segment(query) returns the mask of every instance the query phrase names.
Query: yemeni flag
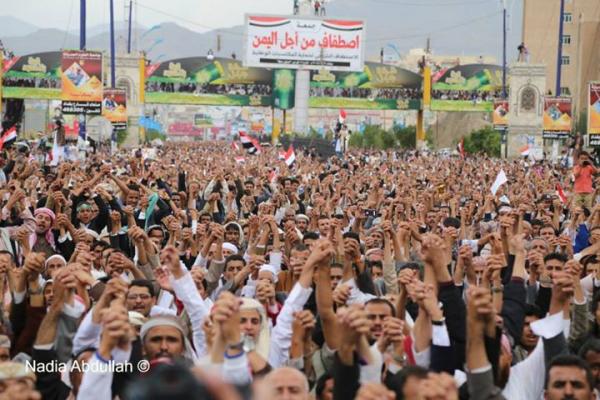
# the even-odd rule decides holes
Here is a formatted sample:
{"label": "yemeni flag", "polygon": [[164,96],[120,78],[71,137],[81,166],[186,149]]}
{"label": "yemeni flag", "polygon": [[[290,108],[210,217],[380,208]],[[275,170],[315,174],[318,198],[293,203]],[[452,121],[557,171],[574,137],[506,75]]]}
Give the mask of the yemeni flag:
{"label": "yemeni flag", "polygon": [[234,159],[236,163],[241,164],[245,163],[245,158],[243,157],[235,157]]}
{"label": "yemeni flag", "polygon": [[59,145],[57,140],[55,138],[52,149],[49,156],[50,164],[52,166],[57,166],[64,156],[64,146]]}
{"label": "yemeni flag", "polygon": [[530,150],[529,145],[525,145],[519,149],[520,155],[524,157],[525,157],[529,156],[530,152]]}
{"label": "yemeni flag", "polygon": [[160,67],[161,63],[155,63],[157,64],[152,64],[147,66],[145,70],[145,77],[147,78],[153,75],[156,70]]}
{"label": "yemeni flag", "polygon": [[232,150],[237,151],[239,151],[239,146],[237,142],[232,142],[231,145]]}
{"label": "yemeni flag", "polygon": [[250,16],[248,19],[249,25],[252,26],[264,28],[273,28],[287,25],[291,24],[291,20],[287,18],[278,17],[262,16]]}
{"label": "yemeni flag", "polygon": [[345,122],[347,115],[345,110],[344,109],[340,109],[339,111],[338,120],[340,124],[343,124]]}
{"label": "yemeni flag", "polygon": [[462,159],[465,159],[464,141],[464,138],[461,138],[460,142],[457,145],[457,149]]}
{"label": "yemeni flag", "polygon": [[5,146],[7,147],[14,142],[17,138],[17,130],[15,125],[5,131],[0,138],[0,152]]}
{"label": "yemeni flag", "polygon": [[261,152],[261,147],[258,141],[254,138],[249,135],[245,132],[240,130],[239,134],[240,136],[240,140],[244,149],[249,153],[247,154],[260,154]]}
{"label": "yemeni flag", "polygon": [[15,56],[9,59],[5,59],[3,63],[2,69],[3,73],[5,73],[13,67],[21,57]]}
{"label": "yemeni flag", "polygon": [[295,161],[295,159],[296,159],[294,150],[293,145],[290,145],[284,156],[285,162],[288,167],[291,167]]}
{"label": "yemeni flag", "polygon": [[278,175],[276,170],[274,168],[269,174],[268,178],[270,183],[275,183],[277,181]]}
{"label": "yemeni flag", "polygon": [[563,189],[559,183],[557,183],[556,186],[556,193],[557,195],[560,199],[563,204],[566,204],[568,199],[567,198],[566,194],[565,194]]}

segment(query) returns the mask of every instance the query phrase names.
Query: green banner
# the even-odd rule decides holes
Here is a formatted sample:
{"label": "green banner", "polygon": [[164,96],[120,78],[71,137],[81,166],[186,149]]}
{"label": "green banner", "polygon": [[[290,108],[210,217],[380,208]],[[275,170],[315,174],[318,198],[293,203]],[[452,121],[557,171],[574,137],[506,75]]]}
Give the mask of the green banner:
{"label": "green banner", "polygon": [[414,72],[404,69],[389,65],[367,62],[362,72],[336,72],[325,70],[311,72],[311,88],[351,88],[374,89],[391,88],[420,89],[422,82],[422,77]]}
{"label": "green banner", "polygon": [[294,108],[295,102],[295,71],[287,69],[277,69],[273,71],[273,89],[274,87],[273,103],[274,107],[285,110]]}
{"label": "green banner", "polygon": [[496,65],[486,64],[472,64],[458,66],[436,73],[432,87],[431,111],[490,112],[494,111],[494,101],[496,94],[502,89],[502,68]]}
{"label": "green banner", "polygon": [[175,93],[147,92],[145,96],[146,103],[173,104],[185,104],[208,105],[237,106],[271,106],[272,101],[271,96],[251,96],[229,95],[205,94]]}
{"label": "green banner", "polygon": [[12,58],[4,60],[3,89],[3,97],[8,98],[37,99],[60,99],[62,87],[61,82],[61,51],[35,53],[22,56],[16,56]]}
{"label": "green banner", "polygon": [[492,112],[494,109],[494,101],[482,101],[460,100],[449,100],[431,99],[431,110],[436,111],[452,111],[475,112]]}
{"label": "green banner", "polygon": [[171,60],[149,68],[150,72],[146,79],[146,102],[151,103],[248,106],[271,106],[272,72],[266,69],[244,67],[238,60],[220,58],[208,59],[204,57],[191,57]]}
{"label": "green banner", "polygon": [[[219,58],[209,59],[205,57],[190,57],[186,58],[174,59],[153,66],[150,76],[147,76],[147,82],[186,83],[221,85],[222,84],[261,84],[270,85],[272,77],[271,71],[263,68],[254,68],[244,67],[240,61],[232,59]],[[153,92],[153,86],[147,90]]]}
{"label": "green banner", "polygon": [[471,64],[467,65],[458,66],[448,69],[435,80],[432,86],[433,91],[493,91],[502,89],[502,67],[497,65],[487,64]]}
{"label": "green banner", "polygon": [[309,99],[309,108],[335,108],[354,109],[377,110],[417,110],[420,108],[421,100],[415,99],[378,99],[356,98],[326,97],[315,97],[311,96]]}
{"label": "green banner", "polygon": [[408,70],[389,65],[367,62],[362,72],[335,72],[326,70],[314,71],[311,74],[309,107],[316,108],[339,108],[377,110],[415,110],[420,109],[422,76]]}

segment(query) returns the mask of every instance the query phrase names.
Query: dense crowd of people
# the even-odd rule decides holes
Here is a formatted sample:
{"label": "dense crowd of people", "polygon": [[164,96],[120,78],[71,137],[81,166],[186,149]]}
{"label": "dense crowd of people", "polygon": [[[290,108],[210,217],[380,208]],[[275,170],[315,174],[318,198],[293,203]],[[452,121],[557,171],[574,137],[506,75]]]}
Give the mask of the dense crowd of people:
{"label": "dense crowd of people", "polygon": [[272,91],[271,85],[265,84],[211,84],[183,83],[153,82],[149,81],[146,84],[146,91],[151,92],[184,93],[207,94],[234,95],[245,95],[250,96],[255,95],[270,96]]}
{"label": "dense crowd of people", "polygon": [[477,102],[488,101],[492,101],[497,98],[501,98],[501,93],[494,91],[476,91],[478,90],[469,91],[451,90],[453,91],[437,90],[433,90],[431,95],[433,99],[446,100],[461,100]]}
{"label": "dense crowd of people", "polygon": [[422,93],[420,89],[406,88],[383,88],[379,89],[363,88],[322,87],[310,87],[310,96],[329,97],[360,98],[385,99],[418,99],[422,98]]}
{"label": "dense crowd of people", "polygon": [[61,83],[60,78],[56,79],[52,78],[20,78],[15,77],[11,78],[3,78],[3,85],[10,87],[19,87],[40,88],[44,88],[61,89]]}
{"label": "dense crowd of people", "polygon": [[0,399],[209,399],[428,400],[451,399],[596,399],[600,386],[600,208],[597,171],[586,152],[576,149],[573,169],[543,161],[492,159],[477,155],[444,159],[416,152],[350,151],[327,160],[296,148],[293,164],[282,159],[277,148],[265,148],[253,156],[222,142],[168,144],[156,150],[155,159],[145,159],[142,151],[95,152],[80,160],[38,159],[35,148],[13,146],[0,152],[0,292],[3,300],[0,317]]}

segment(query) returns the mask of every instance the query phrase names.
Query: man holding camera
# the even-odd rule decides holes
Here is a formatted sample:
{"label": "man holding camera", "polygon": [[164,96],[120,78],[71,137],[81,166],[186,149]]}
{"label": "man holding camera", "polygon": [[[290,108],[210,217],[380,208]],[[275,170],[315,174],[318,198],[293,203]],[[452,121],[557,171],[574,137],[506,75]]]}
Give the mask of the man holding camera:
{"label": "man holding camera", "polygon": [[592,162],[588,153],[584,151],[579,154],[577,164],[574,168],[573,172],[575,178],[574,185],[575,201],[576,205],[582,205],[589,209],[592,207],[594,190],[593,185],[593,176],[597,171]]}

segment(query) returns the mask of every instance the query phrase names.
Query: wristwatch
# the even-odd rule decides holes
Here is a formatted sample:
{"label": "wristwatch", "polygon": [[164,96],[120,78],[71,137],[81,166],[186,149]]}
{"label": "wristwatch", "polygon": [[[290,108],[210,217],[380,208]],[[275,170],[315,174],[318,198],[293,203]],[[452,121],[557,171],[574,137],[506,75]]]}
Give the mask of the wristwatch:
{"label": "wristwatch", "polygon": [[491,289],[492,293],[502,293],[504,288],[505,287],[501,284],[498,286],[493,286]]}
{"label": "wristwatch", "polygon": [[28,288],[28,290],[27,290],[29,295],[39,295],[43,293],[43,287],[41,286],[37,286],[39,287],[35,290],[32,290]]}
{"label": "wristwatch", "polygon": [[241,341],[239,342],[234,344],[230,344],[226,346],[225,353],[226,357],[231,352],[237,353],[245,351],[244,350],[243,341]]}
{"label": "wristwatch", "polygon": [[398,355],[396,353],[392,353],[391,357],[393,361],[397,364],[401,366],[404,366],[406,362],[406,354]]}
{"label": "wristwatch", "polygon": [[244,335],[243,339],[242,337],[243,351],[247,353],[252,351],[255,350],[256,346],[255,342],[251,336],[245,335]]}
{"label": "wristwatch", "polygon": [[445,323],[445,317],[440,318],[442,319],[435,321],[437,320],[432,320],[432,325],[441,326],[443,326]]}

